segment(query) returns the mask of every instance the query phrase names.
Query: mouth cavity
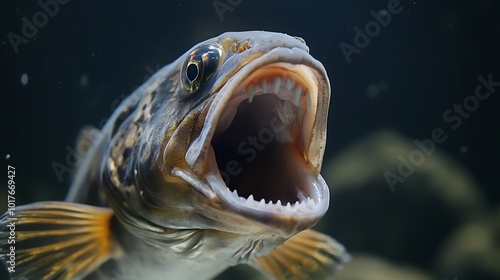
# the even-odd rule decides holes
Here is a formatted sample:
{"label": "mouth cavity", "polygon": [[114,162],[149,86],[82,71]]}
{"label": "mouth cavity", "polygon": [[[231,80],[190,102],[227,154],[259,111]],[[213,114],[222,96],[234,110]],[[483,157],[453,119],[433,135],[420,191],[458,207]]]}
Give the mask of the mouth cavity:
{"label": "mouth cavity", "polygon": [[[324,182],[319,175],[319,168],[313,166],[308,158],[309,149],[319,149],[310,144],[314,129],[321,129],[314,126],[318,105],[318,88],[311,69],[307,66],[282,63],[274,63],[252,73],[237,87],[225,105],[219,119],[212,138],[209,154],[212,171],[216,167],[220,175],[210,184],[218,186],[218,196],[228,203],[253,210],[291,212],[311,212],[318,209],[319,204],[323,204]],[[224,184],[220,183],[222,177]]]}

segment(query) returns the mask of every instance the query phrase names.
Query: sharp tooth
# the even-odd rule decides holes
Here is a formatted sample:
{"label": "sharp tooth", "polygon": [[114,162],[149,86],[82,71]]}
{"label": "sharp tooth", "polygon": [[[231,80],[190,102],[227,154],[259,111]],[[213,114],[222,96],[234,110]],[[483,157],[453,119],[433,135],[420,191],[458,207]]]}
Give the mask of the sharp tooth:
{"label": "sharp tooth", "polygon": [[285,88],[289,91],[293,88],[294,84],[294,81],[292,79],[288,78],[287,77],[285,84]]}
{"label": "sharp tooth", "polygon": [[235,190],[234,189],[232,193],[237,197],[239,197],[239,196],[236,189]]}
{"label": "sharp tooth", "polygon": [[308,198],[307,203],[307,207],[309,208],[313,208],[315,205],[314,199],[313,201],[311,198]]}
{"label": "sharp tooth", "polygon": [[299,86],[295,89],[294,93],[294,97],[293,104],[297,106],[299,106],[299,104],[300,98],[302,94],[302,88]]}
{"label": "sharp tooth", "polygon": [[283,210],[283,205],[282,205],[280,200],[278,200],[275,207],[277,207],[274,209],[281,211]]}
{"label": "sharp tooth", "polygon": [[262,88],[262,92],[265,93],[267,93],[267,84],[266,80],[262,80],[261,84]]}
{"label": "sharp tooth", "polygon": [[298,197],[300,201],[305,201],[307,198],[302,191],[299,191],[297,195],[297,199]]}
{"label": "sharp tooth", "polygon": [[259,207],[261,208],[265,206],[265,204],[266,204],[264,199],[261,199],[259,203]]}
{"label": "sharp tooth", "polygon": [[279,93],[279,90],[281,86],[282,80],[281,78],[277,77],[274,80],[274,93],[277,94]]}
{"label": "sharp tooth", "polygon": [[300,203],[297,201],[296,201],[293,206],[295,208],[297,208],[298,207]]}
{"label": "sharp tooth", "polygon": [[306,94],[306,104],[307,112],[309,112],[311,107],[311,98],[309,94]]}
{"label": "sharp tooth", "polygon": [[254,201],[254,199],[253,195],[250,195],[247,200],[248,201]]}
{"label": "sharp tooth", "polygon": [[247,93],[249,97],[248,99],[249,103],[251,103],[253,99],[253,98],[255,95],[255,90],[253,84],[251,84],[247,90]]}
{"label": "sharp tooth", "polygon": [[287,202],[286,207],[285,205],[285,210],[290,211],[288,210],[292,210],[292,206],[291,206],[290,202]]}

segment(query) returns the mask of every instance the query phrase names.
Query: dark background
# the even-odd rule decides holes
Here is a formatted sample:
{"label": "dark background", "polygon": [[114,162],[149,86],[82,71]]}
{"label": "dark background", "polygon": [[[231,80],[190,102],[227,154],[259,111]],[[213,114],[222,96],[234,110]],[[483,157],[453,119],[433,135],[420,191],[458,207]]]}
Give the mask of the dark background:
{"label": "dark background", "polygon": [[[395,266],[410,266],[435,279],[500,279],[498,271],[472,261],[445,269],[439,263],[442,248],[461,226],[478,221],[498,221],[500,217],[499,158],[500,123],[498,116],[500,87],[471,114],[456,131],[442,119],[444,112],[474,93],[480,75],[500,82],[500,22],[498,18],[499,1],[400,1],[403,8],[379,34],[348,63],[338,45],[343,42],[353,45],[355,26],[362,28],[373,19],[369,12],[386,9],[388,1],[258,1],[242,0],[220,18],[211,1],[73,1],[59,7],[59,9],[27,44],[21,44],[16,55],[7,35],[11,32],[21,35],[22,17],[31,19],[41,8],[36,1],[20,1],[5,3],[0,12],[0,57],[2,111],[0,153],[5,166],[16,166],[17,205],[43,200],[62,200],[70,182],[70,172],[64,173],[61,182],[53,169],[54,162],[69,166],[66,158],[80,128],[86,124],[100,127],[115,105],[160,67],[174,60],[194,44],[227,31],[260,30],[279,31],[304,38],[311,50],[311,54],[323,63],[329,73],[332,85],[328,143],[323,174],[334,192],[333,204],[322,229],[335,236],[354,254],[370,254]],[[481,198],[479,216],[462,218],[475,209],[457,210],[442,201],[420,177],[418,169],[411,181],[399,184],[394,192],[386,185],[382,171],[359,187],[335,192],[336,186],[328,174],[331,162],[343,165],[334,159],[379,130],[390,131],[409,141],[431,137],[431,130],[440,127],[446,131],[448,139],[437,147],[436,158],[443,157],[471,180],[471,190]],[[490,263],[498,256],[499,239],[495,236],[490,251],[485,258]],[[6,209],[6,188],[2,187],[0,207]],[[20,83],[24,72],[28,77],[27,85]],[[487,228],[500,236],[497,225]],[[389,159],[394,166],[399,163],[395,155]],[[353,279],[379,279],[368,275]],[[440,168],[428,167],[439,175]],[[7,184],[6,175],[2,185]]]}

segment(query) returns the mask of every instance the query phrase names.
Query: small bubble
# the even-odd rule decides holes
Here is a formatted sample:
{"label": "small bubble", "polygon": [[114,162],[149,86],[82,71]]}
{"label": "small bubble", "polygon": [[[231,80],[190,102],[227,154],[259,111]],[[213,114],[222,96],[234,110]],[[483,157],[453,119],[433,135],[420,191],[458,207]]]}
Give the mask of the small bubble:
{"label": "small bubble", "polygon": [[463,153],[467,153],[468,152],[468,148],[465,146],[463,146],[460,148],[460,152]]}
{"label": "small bubble", "polygon": [[10,154],[6,154],[5,159],[10,159],[11,155]]}
{"label": "small bubble", "polygon": [[379,93],[379,87],[377,85],[373,84],[372,84],[367,87],[367,93],[368,97],[373,98],[377,97]]}
{"label": "small bubble", "polygon": [[20,81],[23,86],[26,86],[28,82],[28,75],[25,73],[23,73],[20,78]]}
{"label": "small bubble", "polygon": [[88,84],[89,80],[89,76],[87,74],[83,74],[80,78],[80,81],[79,82],[81,87],[86,87]]}

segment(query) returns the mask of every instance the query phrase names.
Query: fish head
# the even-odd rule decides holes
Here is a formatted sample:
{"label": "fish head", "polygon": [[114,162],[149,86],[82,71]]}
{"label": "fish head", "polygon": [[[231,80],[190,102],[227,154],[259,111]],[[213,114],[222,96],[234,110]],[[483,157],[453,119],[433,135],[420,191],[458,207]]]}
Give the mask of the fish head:
{"label": "fish head", "polygon": [[134,186],[127,196],[126,206],[153,224],[172,229],[211,229],[239,234],[269,232],[287,238],[314,225],[326,213],[329,203],[329,190],[320,173],[326,142],[326,131],[330,92],[329,80],[323,65],[309,54],[309,50],[303,39],[279,33],[254,31],[224,33],[218,37],[199,43],[174,62],[158,72],[139,90],[144,93],[137,103],[148,110],[147,117],[142,119],[141,137],[135,137],[134,152],[137,156],[129,169],[133,176]]}

